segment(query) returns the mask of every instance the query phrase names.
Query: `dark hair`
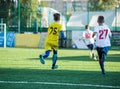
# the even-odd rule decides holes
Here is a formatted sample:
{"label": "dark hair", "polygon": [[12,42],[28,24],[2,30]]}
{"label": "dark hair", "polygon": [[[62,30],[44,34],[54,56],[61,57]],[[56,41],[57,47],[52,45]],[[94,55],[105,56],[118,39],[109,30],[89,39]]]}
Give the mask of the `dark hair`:
{"label": "dark hair", "polygon": [[98,19],[98,20],[99,23],[103,23],[104,21],[104,17],[103,16],[99,16]]}
{"label": "dark hair", "polygon": [[89,25],[85,25],[85,29],[88,29],[89,27]]}
{"label": "dark hair", "polygon": [[56,13],[52,16],[54,16],[54,20],[57,21],[61,20],[60,19],[60,14],[59,13]]}

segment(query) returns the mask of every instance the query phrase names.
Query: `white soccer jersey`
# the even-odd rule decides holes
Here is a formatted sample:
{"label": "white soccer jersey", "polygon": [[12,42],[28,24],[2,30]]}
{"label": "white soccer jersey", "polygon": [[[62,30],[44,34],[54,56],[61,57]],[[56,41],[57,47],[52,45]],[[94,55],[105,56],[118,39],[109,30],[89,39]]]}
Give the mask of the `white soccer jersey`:
{"label": "white soccer jersey", "polygon": [[93,44],[94,44],[94,38],[92,37],[93,33],[93,31],[89,30],[87,30],[83,32],[83,36],[85,39],[85,41],[86,45]]}
{"label": "white soccer jersey", "polygon": [[96,34],[96,38],[95,45],[98,47],[102,47],[111,46],[110,40],[111,34],[112,36],[110,29],[105,25],[100,25],[102,26],[97,26],[94,28],[94,32],[98,33]]}

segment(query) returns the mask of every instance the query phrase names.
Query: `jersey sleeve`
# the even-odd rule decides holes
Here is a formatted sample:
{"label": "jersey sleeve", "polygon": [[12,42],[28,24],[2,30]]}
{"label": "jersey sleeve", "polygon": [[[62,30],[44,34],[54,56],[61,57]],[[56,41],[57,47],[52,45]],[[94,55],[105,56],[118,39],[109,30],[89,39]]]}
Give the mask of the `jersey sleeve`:
{"label": "jersey sleeve", "polygon": [[66,40],[66,38],[64,34],[64,31],[60,31],[61,35],[61,38],[65,40]]}

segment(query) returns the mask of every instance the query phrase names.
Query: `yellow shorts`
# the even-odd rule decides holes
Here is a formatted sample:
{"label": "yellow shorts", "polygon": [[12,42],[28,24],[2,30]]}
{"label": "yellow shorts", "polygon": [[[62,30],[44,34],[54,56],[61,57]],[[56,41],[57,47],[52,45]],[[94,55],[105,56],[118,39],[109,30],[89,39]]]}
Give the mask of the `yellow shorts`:
{"label": "yellow shorts", "polygon": [[56,41],[52,41],[48,42],[45,42],[45,50],[58,50],[58,42]]}

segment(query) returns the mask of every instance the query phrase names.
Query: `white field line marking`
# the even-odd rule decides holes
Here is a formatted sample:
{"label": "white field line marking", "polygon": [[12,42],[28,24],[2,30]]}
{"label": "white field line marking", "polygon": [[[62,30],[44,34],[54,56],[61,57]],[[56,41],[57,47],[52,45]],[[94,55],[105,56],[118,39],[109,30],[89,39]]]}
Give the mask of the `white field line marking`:
{"label": "white field line marking", "polygon": [[39,84],[43,85],[41,84],[48,85],[59,85],[72,86],[80,86],[91,87],[95,87],[108,88],[117,88],[115,89],[120,88],[120,86],[114,86],[104,85],[100,85],[86,84],[81,84],[67,83],[62,83],[48,82],[35,82],[21,81],[0,81],[0,83],[6,84],[4,83],[9,84]]}

